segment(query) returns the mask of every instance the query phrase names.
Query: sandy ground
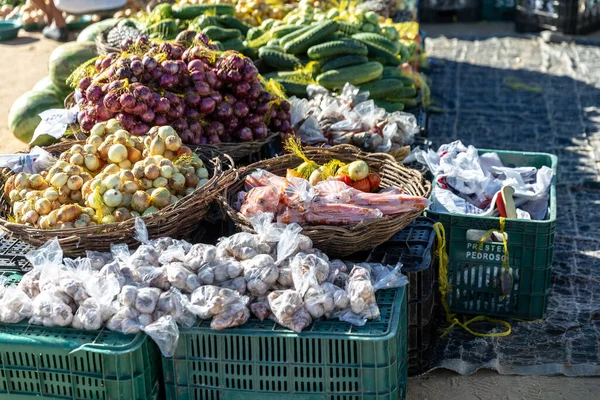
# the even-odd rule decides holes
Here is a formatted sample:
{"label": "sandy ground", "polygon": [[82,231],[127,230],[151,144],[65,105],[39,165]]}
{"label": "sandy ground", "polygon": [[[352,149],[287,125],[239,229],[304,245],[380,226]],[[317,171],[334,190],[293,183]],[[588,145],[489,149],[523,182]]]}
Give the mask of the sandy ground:
{"label": "sandy ground", "polygon": [[28,146],[15,138],[8,128],[8,114],[11,106],[18,97],[30,89],[42,78],[48,74],[48,60],[51,53],[59,44],[53,41],[45,40],[41,34],[35,33],[29,33],[21,30],[17,39],[5,42],[0,42],[0,68],[1,72],[0,76],[0,154],[12,153],[21,150],[26,150]]}
{"label": "sandy ground", "polygon": [[[482,371],[470,376],[463,376],[447,371],[435,371],[422,377],[409,379],[408,400],[528,400],[533,399],[556,400],[597,400],[600,396],[600,378],[537,377],[503,376],[491,371]],[[0,42],[0,53],[2,57],[0,79],[0,154],[13,152],[28,148],[25,144],[15,139],[8,129],[7,117],[11,104],[24,92],[31,89],[36,82],[48,73],[47,61],[51,52],[59,44],[44,39],[41,35],[21,31],[18,39],[8,42]],[[457,30],[461,33],[474,33],[482,28],[467,25]],[[498,24],[496,28],[498,32],[511,33],[509,24]],[[448,28],[447,26],[431,26],[430,32],[436,35]]]}

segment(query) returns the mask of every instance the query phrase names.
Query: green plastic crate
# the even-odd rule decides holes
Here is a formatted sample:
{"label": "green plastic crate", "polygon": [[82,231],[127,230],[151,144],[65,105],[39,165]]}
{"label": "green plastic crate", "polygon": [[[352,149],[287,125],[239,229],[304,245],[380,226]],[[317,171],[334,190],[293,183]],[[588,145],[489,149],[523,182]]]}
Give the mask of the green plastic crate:
{"label": "green plastic crate", "polygon": [[162,357],[166,394],[166,398],[184,400],[196,399],[219,400],[273,400],[277,399],[300,400],[318,399],[337,400],[391,400],[404,399],[406,395],[407,373],[407,315],[405,289],[401,288],[396,290],[384,290],[377,293],[381,316],[380,321],[369,321],[363,328],[339,321],[318,321],[299,335],[270,321],[252,319],[242,327],[220,331],[211,330],[208,323],[204,322],[197,327],[182,331],[175,355],[171,358]]}
{"label": "green plastic crate", "polygon": [[486,21],[514,21],[516,13],[516,7],[515,0],[482,0],[482,19]]}
{"label": "green plastic crate", "polygon": [[[549,219],[541,221],[505,219],[510,266],[513,270],[514,284],[512,292],[504,299],[497,281],[497,275],[501,268],[503,256],[503,243],[487,243],[478,251],[476,238],[491,229],[499,229],[499,218],[470,215],[460,215],[426,210],[427,216],[442,223],[445,229],[447,242],[446,247],[449,256],[448,275],[451,290],[447,298],[451,311],[459,313],[528,319],[543,319],[546,315],[548,300],[551,290],[551,279],[556,218],[556,189],[557,157],[552,154],[503,151],[495,150],[480,150],[479,154],[495,151],[506,166],[531,166],[539,168],[545,166],[552,168],[554,176],[550,191],[549,212]],[[468,240],[466,232],[471,232]]]}
{"label": "green plastic crate", "polygon": [[[160,354],[155,344],[144,334],[126,335],[109,331],[86,331],[69,328],[46,327],[22,324],[0,324],[0,400],[66,399],[71,400],[141,400],[158,399],[160,388]],[[18,283],[21,275],[12,271],[0,271],[0,275],[9,276],[9,283]]]}

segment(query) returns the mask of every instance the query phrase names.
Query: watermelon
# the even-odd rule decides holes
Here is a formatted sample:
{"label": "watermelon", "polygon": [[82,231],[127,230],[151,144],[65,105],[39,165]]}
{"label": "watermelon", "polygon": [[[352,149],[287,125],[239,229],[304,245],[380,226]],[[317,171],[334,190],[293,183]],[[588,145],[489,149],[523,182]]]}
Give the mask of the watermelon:
{"label": "watermelon", "polygon": [[[41,121],[39,114],[47,110],[52,109],[63,108],[62,102],[54,91],[46,90],[33,91],[33,90],[24,94],[14,102],[9,112],[8,119],[8,124],[9,128],[16,138],[23,142],[28,143],[31,139],[36,128]],[[48,145],[56,140],[51,137],[46,135],[41,137],[33,144],[40,145]]]}
{"label": "watermelon", "polygon": [[68,92],[70,89],[66,82],[67,79],[76,68],[87,61],[97,56],[96,47],[94,43],[87,42],[85,43],[71,42],[57,47],[51,54],[49,62],[49,75],[56,88],[63,92]]}
{"label": "watermelon", "polygon": [[77,42],[81,43],[90,42],[95,42],[97,36],[102,32],[114,26],[118,23],[119,19],[111,18],[90,25],[81,31],[77,37]]}
{"label": "watermelon", "polygon": [[68,93],[69,92],[65,93],[57,89],[53,82],[52,81],[49,76],[46,76],[36,83],[32,89],[32,91],[50,90],[51,91],[55,92],[59,98],[63,101]]}

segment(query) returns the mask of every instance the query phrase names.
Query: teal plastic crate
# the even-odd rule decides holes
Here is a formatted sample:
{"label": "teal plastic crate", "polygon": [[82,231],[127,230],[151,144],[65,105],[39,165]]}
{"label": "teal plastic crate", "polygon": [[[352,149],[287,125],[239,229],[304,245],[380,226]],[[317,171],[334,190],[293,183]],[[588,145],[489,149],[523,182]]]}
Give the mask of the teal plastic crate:
{"label": "teal plastic crate", "polygon": [[[59,328],[20,324],[0,324],[0,400],[18,400],[49,399],[56,400],[143,400],[158,399],[160,394],[160,380],[162,376],[158,347],[144,334],[126,335],[108,331],[86,331],[69,328]],[[21,275],[12,271],[0,271],[0,275],[9,276],[9,283],[18,283]]]}
{"label": "teal plastic crate", "polygon": [[556,189],[557,157],[551,154],[488,150],[480,150],[479,154],[495,151],[506,166],[533,166],[538,168],[545,166],[552,168],[554,176],[550,191],[549,208],[549,218],[541,221],[510,219],[505,220],[510,266],[513,270],[514,284],[511,293],[503,299],[501,290],[498,283],[498,275],[501,269],[504,252],[502,242],[485,243],[481,249],[477,249],[478,239],[487,231],[491,229],[500,230],[499,217],[484,217],[473,215],[460,215],[426,210],[427,216],[442,223],[445,229],[447,242],[446,247],[449,256],[448,275],[451,290],[447,298],[451,311],[459,313],[494,316],[506,318],[541,319],[545,317],[550,293],[555,229],[556,225]]}
{"label": "teal plastic crate", "polygon": [[482,19],[486,21],[514,21],[516,13],[516,4],[515,0],[482,0]]}
{"label": "teal plastic crate", "polygon": [[167,399],[189,400],[194,399],[223,400],[283,399],[294,400],[322,399],[333,400],[396,400],[405,398],[407,381],[407,312],[405,289],[379,291],[377,295],[381,316],[380,321],[369,321],[363,328],[339,321],[317,321],[299,335],[272,322],[252,319],[242,327],[220,331],[211,330],[207,321],[192,329],[182,331],[174,357],[162,358],[166,395]]}

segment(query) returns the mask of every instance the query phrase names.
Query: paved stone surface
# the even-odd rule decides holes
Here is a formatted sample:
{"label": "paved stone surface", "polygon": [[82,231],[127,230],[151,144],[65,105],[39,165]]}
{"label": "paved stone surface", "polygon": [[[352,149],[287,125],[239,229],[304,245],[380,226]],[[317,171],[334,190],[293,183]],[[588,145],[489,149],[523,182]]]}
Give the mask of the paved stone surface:
{"label": "paved stone surface", "polygon": [[600,69],[600,47],[564,43],[548,44],[538,38],[521,37],[450,39],[440,37],[426,40],[426,50],[432,61],[432,96],[446,112],[430,117],[429,133],[435,149],[440,144],[459,139],[480,148],[516,150],[555,153],[559,158],[558,177],[557,181],[558,211],[552,281],[553,291],[550,297],[548,316],[543,323],[513,323],[513,334],[507,338],[474,338],[460,329],[454,329],[450,335],[437,343],[434,353],[434,365],[466,374],[483,367],[495,369],[503,374],[533,374],[544,375],[563,374],[573,376],[600,375],[600,217]]}

